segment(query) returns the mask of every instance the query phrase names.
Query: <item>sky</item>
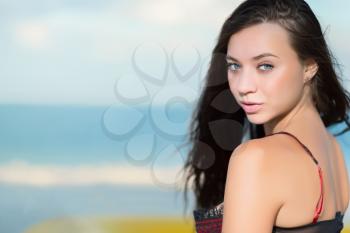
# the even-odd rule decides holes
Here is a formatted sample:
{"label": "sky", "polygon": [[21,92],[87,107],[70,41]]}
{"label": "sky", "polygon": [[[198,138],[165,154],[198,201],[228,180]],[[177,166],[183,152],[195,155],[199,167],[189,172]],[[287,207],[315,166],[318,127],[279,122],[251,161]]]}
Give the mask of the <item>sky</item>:
{"label": "sky", "polygon": [[[101,1],[31,0],[19,3],[15,1],[1,0],[0,5],[0,87],[0,103],[104,105],[121,104],[125,98],[135,100],[140,103],[156,93],[166,88],[172,89],[167,99],[175,93],[183,93],[185,85],[187,95],[198,96],[201,81],[208,63],[208,57],[213,47],[220,28],[225,19],[241,1],[225,0],[218,2],[213,0],[173,1],[169,0],[135,1],[119,1],[105,0]],[[342,64],[345,78],[349,77],[350,55],[350,48],[347,44],[350,38],[348,27],[350,16],[346,10],[350,7],[349,1],[339,0],[335,4],[325,0],[312,0],[308,1],[326,31],[326,37],[338,60]],[[188,80],[184,81],[177,78],[179,73],[187,73]],[[161,104],[162,100],[151,98],[157,104]],[[348,90],[350,85],[346,83]]]}

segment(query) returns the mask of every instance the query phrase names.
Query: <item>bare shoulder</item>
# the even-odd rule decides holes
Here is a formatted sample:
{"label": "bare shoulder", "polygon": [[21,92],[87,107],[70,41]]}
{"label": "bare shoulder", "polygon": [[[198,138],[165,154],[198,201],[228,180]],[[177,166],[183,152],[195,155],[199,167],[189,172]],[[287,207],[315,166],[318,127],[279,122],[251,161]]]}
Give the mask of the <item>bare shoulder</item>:
{"label": "bare shoulder", "polygon": [[[256,168],[256,166],[262,165],[264,158],[264,149],[261,144],[260,141],[254,140],[249,140],[247,141],[242,143],[238,146],[235,149],[232,153],[229,162],[229,171],[232,170],[236,171],[236,170],[240,169],[244,170],[249,169]],[[238,168],[233,168],[233,167],[237,167]]]}
{"label": "bare shoulder", "polygon": [[[285,203],[279,191],[280,186],[276,181],[278,176],[273,169],[270,169],[269,155],[266,149],[267,145],[265,139],[253,139],[240,144],[233,152],[230,158],[228,167],[226,183],[225,187],[224,204],[223,232],[243,232],[248,228],[253,230],[249,232],[270,232],[274,224],[276,216],[281,207]],[[252,226],[250,223],[251,219],[261,219],[257,221]]]}
{"label": "bare shoulder", "polygon": [[248,156],[252,154],[262,154],[263,152],[262,142],[260,140],[262,139],[253,139],[242,143],[238,146],[235,149],[232,154],[232,156],[244,155]]}
{"label": "bare shoulder", "polygon": [[289,143],[287,138],[280,134],[271,136],[257,139],[249,140],[239,145],[233,152],[229,161],[228,172],[227,176],[239,176],[248,175],[253,178],[255,177],[263,183],[272,185],[266,191],[276,194],[276,198],[281,200],[286,198],[286,191],[291,189],[289,184],[292,183],[292,176],[289,175],[293,172],[298,165],[297,161],[295,160],[295,156],[289,156],[293,153],[287,145]]}
{"label": "bare shoulder", "polygon": [[242,156],[246,157],[246,159],[252,159],[252,160],[268,163],[266,162],[272,161],[276,159],[279,160],[278,155],[285,151],[285,139],[279,135],[275,135],[257,139],[252,139],[245,142],[239,145],[233,152],[231,157],[235,157]]}
{"label": "bare shoulder", "polygon": [[[241,170],[241,169],[246,171],[249,170],[255,174],[260,176],[264,175],[270,179],[275,179],[273,183],[277,182],[283,171],[283,163],[285,163],[283,158],[285,148],[281,142],[286,139],[279,138],[278,135],[272,137],[268,137],[256,139],[252,139],[245,142],[239,145],[233,152],[230,158],[229,165],[229,169],[231,166],[231,170],[234,170],[233,166],[240,167],[235,169]],[[286,181],[282,181],[283,183]]]}

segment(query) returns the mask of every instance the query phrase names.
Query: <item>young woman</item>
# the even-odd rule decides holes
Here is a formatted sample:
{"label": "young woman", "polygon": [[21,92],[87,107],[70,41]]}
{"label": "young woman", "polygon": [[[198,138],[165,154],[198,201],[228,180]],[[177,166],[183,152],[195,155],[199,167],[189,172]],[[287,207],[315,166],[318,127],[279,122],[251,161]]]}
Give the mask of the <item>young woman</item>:
{"label": "young woman", "polygon": [[246,0],[225,21],[213,51],[204,89],[193,117],[191,128],[191,141],[193,146],[184,167],[188,173],[185,188],[185,194],[191,179],[196,199],[196,209],[194,213],[197,232],[254,233],[288,232],[309,233],[339,233],[343,227],[342,219],[349,203],[349,180],[343,153],[334,136],[327,131],[326,127],[344,121],[348,127],[338,134],[348,131],[350,126],[347,114],[350,106],[349,93],[342,87],[340,78],[335,70],[333,57],[327,45],[318,20],[306,2],[302,0]]}

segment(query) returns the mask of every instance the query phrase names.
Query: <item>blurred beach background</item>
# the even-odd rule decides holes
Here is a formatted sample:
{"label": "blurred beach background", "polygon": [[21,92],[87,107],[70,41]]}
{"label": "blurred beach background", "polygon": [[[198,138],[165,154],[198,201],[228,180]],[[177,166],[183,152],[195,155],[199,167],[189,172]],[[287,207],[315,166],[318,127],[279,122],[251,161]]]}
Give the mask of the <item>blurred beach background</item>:
{"label": "blurred beach background", "polygon": [[[193,232],[192,211],[194,201],[193,194],[189,192],[188,207],[184,204],[182,186],[182,166],[186,157],[189,121],[202,86],[210,55],[221,26],[225,19],[241,1],[228,1],[200,0],[188,1],[154,0],[150,1],[76,0],[38,0],[18,1],[0,0],[0,232],[8,233],[75,232],[93,233],[115,232],[120,233],[143,232]],[[345,87],[350,91],[350,48],[347,43],[350,39],[348,27],[350,1],[338,0],[336,4],[323,0],[313,0],[308,2],[320,20],[331,48],[341,67]],[[350,162],[350,132],[337,137],[349,168]],[[336,133],[343,129],[344,123],[329,127],[329,132]],[[344,219],[346,229],[350,226],[350,215],[346,213]]]}

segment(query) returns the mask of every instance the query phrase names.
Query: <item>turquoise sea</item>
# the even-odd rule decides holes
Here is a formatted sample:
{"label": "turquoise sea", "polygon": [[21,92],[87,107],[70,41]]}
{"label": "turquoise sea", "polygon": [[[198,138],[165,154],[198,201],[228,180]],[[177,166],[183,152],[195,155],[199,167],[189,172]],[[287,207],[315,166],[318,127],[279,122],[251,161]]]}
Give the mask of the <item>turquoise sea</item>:
{"label": "turquoise sea", "polygon": [[[182,107],[173,107],[170,112],[161,106],[152,108],[153,118],[149,113],[149,107],[145,106],[137,107],[133,110],[115,106],[63,106],[27,105],[0,105],[0,164],[8,162],[15,159],[37,164],[90,164],[98,164],[108,162],[115,162],[122,163],[127,161],[124,156],[126,143],[135,136],[144,135],[158,135],[154,150],[158,151],[169,144],[179,145],[183,143],[187,125],[184,121],[189,114],[190,108]],[[171,120],[179,123],[173,126],[164,122],[160,125],[152,125],[153,119],[168,113]],[[167,135],[158,129],[165,127],[170,131],[175,130],[183,135]],[[132,153],[143,153],[142,149],[148,141],[144,139],[138,143],[139,152]]]}

